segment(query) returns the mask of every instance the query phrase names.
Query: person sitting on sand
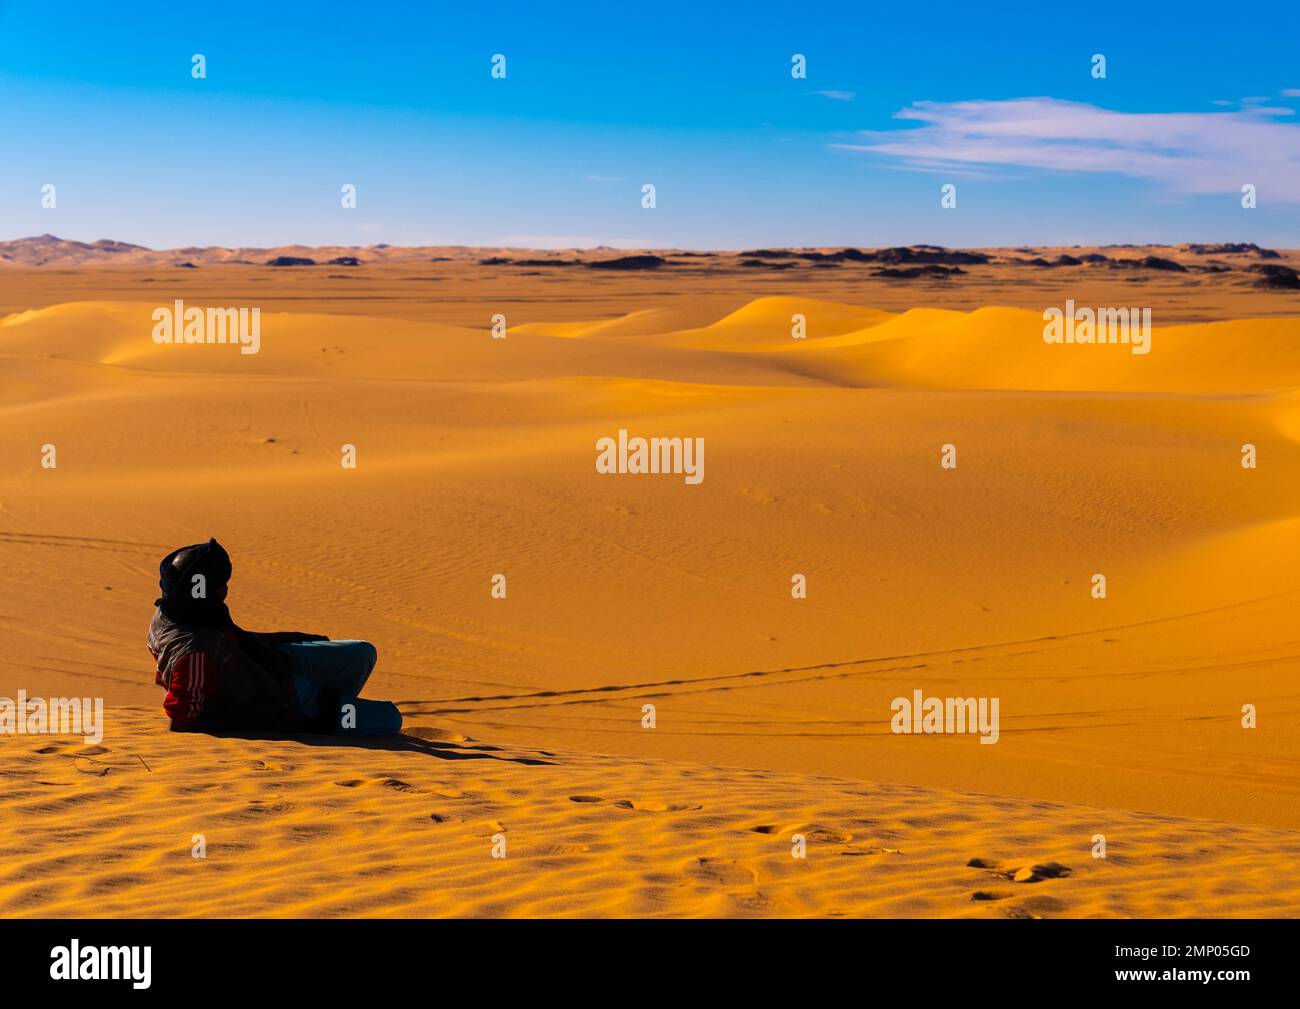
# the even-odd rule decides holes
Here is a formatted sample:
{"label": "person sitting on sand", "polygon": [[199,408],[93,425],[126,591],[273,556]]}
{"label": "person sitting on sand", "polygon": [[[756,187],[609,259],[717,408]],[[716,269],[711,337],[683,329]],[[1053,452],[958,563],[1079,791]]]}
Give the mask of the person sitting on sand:
{"label": "person sitting on sand", "polygon": [[402,716],[393,703],[358,698],[377,661],[377,651],[369,642],[357,640],[332,641],[322,635],[293,632],[253,633],[234,624],[225,601],[233,564],[224,548],[214,539],[170,552],[160,563],[160,596],[148,633],[148,647],[156,663],[156,683],[167,689],[164,705],[174,731],[240,732],[247,731],[335,733],[362,736],[394,735],[401,730]]}

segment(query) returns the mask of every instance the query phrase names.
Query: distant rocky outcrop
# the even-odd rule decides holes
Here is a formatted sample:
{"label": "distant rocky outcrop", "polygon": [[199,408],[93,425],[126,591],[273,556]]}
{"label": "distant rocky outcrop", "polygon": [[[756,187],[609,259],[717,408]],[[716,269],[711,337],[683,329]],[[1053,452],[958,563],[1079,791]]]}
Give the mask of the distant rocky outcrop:
{"label": "distant rocky outcrop", "polygon": [[843,262],[876,263],[894,265],[930,264],[949,265],[976,265],[989,263],[992,259],[984,253],[971,251],[956,251],[933,245],[917,245],[905,247],[888,247],[870,251],[849,247],[829,252],[814,250],[782,250],[760,249],[739,253],[743,257],[754,259],[788,259],[795,258],[818,262]]}
{"label": "distant rocky outcrop", "polygon": [[658,269],[666,264],[667,260],[660,256],[646,254],[648,255],[634,255],[605,260],[594,260],[584,263],[587,267],[595,269],[620,270],[641,270]]}
{"label": "distant rocky outcrop", "polygon": [[[757,248],[741,252],[658,249],[520,249],[498,246],[391,246],[385,243],[371,245],[239,247],[189,245],[158,250],[109,238],[83,242],[46,234],[0,241],[0,272],[16,268],[76,269],[103,266],[148,270],[213,269],[238,265],[279,268],[323,266],[351,269],[403,263],[444,263],[547,272],[559,270],[652,271],[697,275],[710,268],[764,272],[838,269],[895,280],[936,279],[956,275],[972,266],[1023,267],[1024,272],[1090,266],[1123,273],[1118,277],[1140,282],[1143,270],[1188,275],[1209,283],[1261,265],[1284,265],[1285,271],[1247,279],[1279,291],[1293,290],[1287,270],[1300,266],[1295,249],[1273,250],[1251,242],[1187,243],[1168,245],[1051,246],[966,250],[926,244],[877,248],[843,247]],[[958,267],[954,271],[913,270],[925,266]]]}
{"label": "distant rocky outcrop", "polygon": [[799,258],[816,261],[833,262],[852,262],[867,263],[877,261],[873,253],[866,253],[856,248],[847,247],[837,251],[826,253],[815,251],[809,251],[797,253]]}
{"label": "distant rocky outcrop", "polygon": [[513,266],[529,268],[546,267],[562,267],[583,265],[582,260],[544,259],[529,258],[521,259],[512,259],[504,257],[494,256],[479,261],[479,265],[490,266]]}
{"label": "distant rocky outcrop", "polygon": [[617,270],[646,270],[657,269],[667,264],[668,260],[658,255],[642,254],[603,259],[584,260],[580,259],[536,258],[513,259],[499,256],[488,257],[479,261],[479,265],[488,266],[511,266],[534,269],[542,267],[578,267],[583,266],[594,269]]}
{"label": "distant rocky outcrop", "polygon": [[1166,258],[1149,255],[1140,259],[1110,259],[1111,267],[1122,268],[1136,268],[1186,273],[1188,268],[1177,262]]}
{"label": "distant rocky outcrop", "polygon": [[42,265],[46,264],[75,265],[81,262],[99,260],[141,252],[152,252],[148,248],[130,243],[106,239],[87,242],[64,239],[49,233],[41,235],[0,242],[0,258],[23,265]]}
{"label": "distant rocky outcrop", "polygon": [[872,276],[893,279],[900,279],[907,280],[924,278],[941,279],[946,279],[951,276],[966,273],[959,267],[951,267],[938,264],[923,264],[918,266],[904,267],[886,267],[872,271]]}
{"label": "distant rocky outcrop", "polygon": [[1190,243],[1184,247],[1190,253],[1198,255],[1251,254],[1263,259],[1277,259],[1281,258],[1280,254],[1274,250],[1261,247],[1254,243],[1220,243],[1214,244]]}
{"label": "distant rocky outcrop", "polygon": [[[105,239],[101,239],[89,244],[89,247],[99,252],[110,254],[118,254],[136,251],[148,251],[146,247],[129,243]],[[52,236],[45,236],[52,239]]]}
{"label": "distant rocky outcrop", "polygon": [[[1030,259],[1012,259],[1007,262],[1043,268],[1052,268],[1064,266],[1082,266],[1088,257],[1081,258],[1066,254],[1061,254],[1054,260],[1048,260],[1040,255]],[[1102,256],[1095,256],[1088,261],[1106,262],[1108,257]]]}
{"label": "distant rocky outcrop", "polygon": [[1300,272],[1290,267],[1278,264],[1254,265],[1252,270],[1261,274],[1260,278],[1255,282],[1255,286],[1266,289],[1285,290],[1300,290]]}
{"label": "distant rocky outcrop", "polygon": [[871,261],[892,264],[932,264],[953,266],[962,265],[983,265],[991,261],[989,256],[981,252],[952,250],[937,246],[925,245],[918,245],[907,247],[894,247],[877,250],[868,256]]}

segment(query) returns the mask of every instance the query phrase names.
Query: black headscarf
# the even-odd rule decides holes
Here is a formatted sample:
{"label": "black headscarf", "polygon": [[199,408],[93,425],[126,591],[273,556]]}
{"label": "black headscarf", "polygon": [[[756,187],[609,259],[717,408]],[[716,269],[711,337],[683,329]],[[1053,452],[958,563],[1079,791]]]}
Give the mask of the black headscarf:
{"label": "black headscarf", "polygon": [[[160,562],[160,585],[162,596],[154,602],[170,618],[178,623],[223,628],[233,626],[225,601],[232,568],[230,556],[214,537],[206,543],[187,546],[171,552]],[[195,598],[195,593],[199,591],[194,578],[203,575],[201,598]]]}

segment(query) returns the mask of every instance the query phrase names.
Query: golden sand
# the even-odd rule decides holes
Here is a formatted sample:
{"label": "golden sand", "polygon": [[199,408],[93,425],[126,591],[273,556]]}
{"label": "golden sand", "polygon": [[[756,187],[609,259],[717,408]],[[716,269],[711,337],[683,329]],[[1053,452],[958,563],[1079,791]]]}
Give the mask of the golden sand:
{"label": "golden sand", "polygon": [[[25,915],[1300,915],[1300,699],[1295,611],[1300,597],[1300,320],[1295,296],[1208,276],[975,270],[963,281],[890,283],[860,273],[791,277],[700,266],[681,276],[541,273],[455,262],[298,271],[248,266],[0,271],[0,623],[6,643],[0,695],[103,696],[109,724],[98,748],[63,737],[0,737],[0,910]],[[144,640],[162,554],[214,534],[233,554],[232,614],[250,629],[299,629],[375,641],[381,660],[366,695],[397,700],[414,734],[403,745],[224,739],[168,733]],[[193,304],[262,306],[262,352],[153,344],[150,311],[180,296]],[[1041,310],[1071,297],[1081,304],[1153,306],[1152,351],[1044,345]],[[598,475],[595,441],[617,433],[705,438],[706,477]],[[1001,737],[894,735],[889,702],[912,694],[999,697]],[[808,339],[789,338],[794,313],[807,316]],[[493,313],[507,315],[508,338],[490,338]],[[957,469],[939,467],[942,445],[957,446]],[[790,598],[793,574],[807,576],[808,598]],[[1256,445],[1258,469],[1242,469],[1242,444]],[[495,573],[508,576],[507,599],[489,595]],[[357,469],[340,467],[342,445],[356,445]],[[44,444],[57,446],[57,469],[40,467]],[[206,837],[208,858],[191,859],[192,835]],[[1107,598],[1092,598],[1090,578],[1106,574]],[[790,857],[793,835],[806,837],[807,858]],[[1258,728],[1241,727],[1245,704],[1257,707]],[[494,834],[507,838],[507,858],[491,858]]]}

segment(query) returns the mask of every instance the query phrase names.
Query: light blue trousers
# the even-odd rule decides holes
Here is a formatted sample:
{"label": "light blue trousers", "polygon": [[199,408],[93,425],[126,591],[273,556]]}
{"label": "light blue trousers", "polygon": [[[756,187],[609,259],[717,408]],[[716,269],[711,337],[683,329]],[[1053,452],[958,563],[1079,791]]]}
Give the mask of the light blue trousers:
{"label": "light blue trousers", "polygon": [[322,693],[335,694],[342,706],[334,730],[343,735],[374,736],[394,735],[400,732],[402,720],[399,710],[391,702],[363,699],[357,696],[365,685],[377,661],[377,651],[369,642],[356,640],[289,643],[278,646],[289,651],[295,659],[298,671],[293,678],[300,708],[309,719],[321,715],[320,701]]}

